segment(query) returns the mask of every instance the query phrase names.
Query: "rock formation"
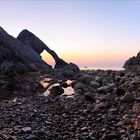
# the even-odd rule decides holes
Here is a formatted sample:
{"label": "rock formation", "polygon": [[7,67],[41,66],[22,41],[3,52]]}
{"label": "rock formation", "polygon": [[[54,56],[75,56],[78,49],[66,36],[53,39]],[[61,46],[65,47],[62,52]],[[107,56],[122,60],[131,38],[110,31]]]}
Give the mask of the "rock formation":
{"label": "rock formation", "polygon": [[19,35],[17,38],[19,40],[25,44],[29,46],[36,52],[40,55],[43,51],[44,50],[45,50],[54,58],[56,65],[55,63],[55,68],[62,68],[67,65],[69,64],[67,63],[63,60],[59,58],[57,54],[52,50],[43,42],[36,36],[32,33],[27,30],[23,30]]}
{"label": "rock formation", "polygon": [[134,56],[128,59],[125,63],[123,67],[126,69],[124,70],[133,71],[140,71],[140,52],[136,55],[138,56]]}
{"label": "rock formation", "polygon": [[[21,73],[25,72],[41,70],[41,71],[45,71],[47,72],[52,71],[52,67],[42,60],[42,59],[40,55],[45,49],[54,59],[56,64],[55,65],[55,69],[63,69],[61,68],[73,70],[74,72],[80,69],[76,65],[71,63],[69,64],[67,63],[63,60],[59,58],[57,54],[46,45],[36,36],[32,33],[27,30],[23,30],[18,36],[19,37],[15,38],[7,33],[1,26],[0,29],[0,73],[13,73]],[[71,67],[72,65],[72,69]]]}
{"label": "rock formation", "polygon": [[43,70],[43,69],[47,71],[47,70],[51,70],[51,66],[46,63],[41,59],[40,55],[36,52],[29,46],[27,44],[23,44],[22,42],[6,33],[3,28],[0,27],[0,72],[3,73],[14,73],[12,72],[20,73],[30,71],[39,70]]}

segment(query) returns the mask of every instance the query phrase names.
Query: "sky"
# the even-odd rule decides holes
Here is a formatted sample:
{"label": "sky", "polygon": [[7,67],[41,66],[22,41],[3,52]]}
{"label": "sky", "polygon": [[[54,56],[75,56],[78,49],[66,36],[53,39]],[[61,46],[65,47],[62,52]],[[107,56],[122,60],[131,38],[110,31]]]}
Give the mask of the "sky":
{"label": "sky", "polygon": [[[0,26],[6,30],[7,32],[15,37],[24,29],[27,29],[32,32],[42,40],[50,48],[56,52],[60,57],[66,61],[75,63],[80,66],[97,67],[122,67],[124,63],[129,57],[134,56],[139,52],[140,48],[140,1],[136,0],[71,0],[0,0]],[[42,56],[49,64],[54,63],[51,57],[47,53],[43,53]]]}

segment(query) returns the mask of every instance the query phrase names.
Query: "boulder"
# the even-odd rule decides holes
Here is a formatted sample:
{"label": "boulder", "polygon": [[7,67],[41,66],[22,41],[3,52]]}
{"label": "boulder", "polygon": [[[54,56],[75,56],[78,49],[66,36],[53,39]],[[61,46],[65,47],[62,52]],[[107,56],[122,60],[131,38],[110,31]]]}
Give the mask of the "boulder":
{"label": "boulder", "polygon": [[74,89],[76,91],[80,89],[82,90],[85,89],[86,86],[83,84],[79,82],[75,84]]}
{"label": "boulder", "polygon": [[83,76],[79,78],[79,82],[86,85],[90,85],[92,80],[93,80],[93,77],[87,74],[85,75],[83,75]]}
{"label": "boulder", "polygon": [[59,68],[56,68],[55,66],[54,71],[56,78],[60,77],[58,78],[60,78],[64,77],[68,79],[74,79],[72,78],[76,76],[75,75],[79,72],[79,67],[75,64],[71,63],[66,65],[62,68],[63,67]]}

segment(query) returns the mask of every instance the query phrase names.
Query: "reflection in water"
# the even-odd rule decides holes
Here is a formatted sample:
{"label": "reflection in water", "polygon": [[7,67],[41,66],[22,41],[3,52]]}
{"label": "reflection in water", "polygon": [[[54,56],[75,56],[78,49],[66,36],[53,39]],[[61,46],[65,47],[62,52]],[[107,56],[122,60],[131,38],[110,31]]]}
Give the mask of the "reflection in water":
{"label": "reflection in water", "polygon": [[64,93],[61,95],[69,95],[74,94],[74,89],[70,86],[66,88],[64,88]]}
{"label": "reflection in water", "polygon": [[[60,83],[56,83],[50,84],[51,82],[50,81],[46,82],[47,81],[43,82],[45,81],[41,81],[41,85],[45,88],[47,89],[43,94],[44,96],[48,96],[50,93],[50,89],[55,86],[61,86],[61,81]],[[72,97],[74,94],[74,90],[71,86],[71,85],[73,81],[69,80],[68,79],[65,83],[68,85],[67,88],[62,88],[64,89],[64,93],[60,96],[65,96],[63,95],[70,97]]]}

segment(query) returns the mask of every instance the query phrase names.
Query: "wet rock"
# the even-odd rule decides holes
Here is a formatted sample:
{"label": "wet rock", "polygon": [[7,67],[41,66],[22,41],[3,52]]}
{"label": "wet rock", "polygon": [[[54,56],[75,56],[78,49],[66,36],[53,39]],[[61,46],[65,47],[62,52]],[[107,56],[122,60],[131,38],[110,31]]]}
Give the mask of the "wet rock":
{"label": "wet rock", "polygon": [[61,84],[63,88],[67,88],[69,86],[66,82]]}
{"label": "wet rock", "polygon": [[126,92],[125,95],[120,98],[121,101],[124,102],[133,102],[134,100],[133,93]]}
{"label": "wet rock", "polygon": [[69,85],[73,88],[74,88],[76,84],[76,82],[74,81]]}
{"label": "wet rock", "polygon": [[62,87],[58,86],[53,86],[50,90],[50,94],[53,95],[51,94],[56,95],[60,95],[64,93],[64,89]]}

